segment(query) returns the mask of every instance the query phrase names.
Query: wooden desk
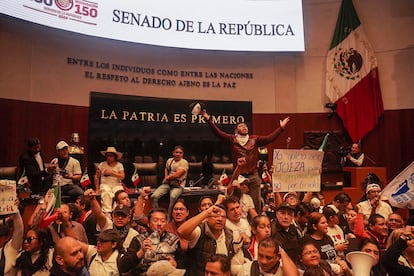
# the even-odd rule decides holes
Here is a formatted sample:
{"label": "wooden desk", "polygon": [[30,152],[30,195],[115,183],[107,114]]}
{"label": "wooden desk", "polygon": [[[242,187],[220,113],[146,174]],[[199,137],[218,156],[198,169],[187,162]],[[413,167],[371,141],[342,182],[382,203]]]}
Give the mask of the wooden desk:
{"label": "wooden desk", "polygon": [[349,172],[351,175],[351,187],[360,188],[365,179],[369,173],[373,173],[378,176],[381,181],[381,182],[385,184],[387,180],[386,172],[386,168],[384,167],[344,167],[343,170],[345,172]]}

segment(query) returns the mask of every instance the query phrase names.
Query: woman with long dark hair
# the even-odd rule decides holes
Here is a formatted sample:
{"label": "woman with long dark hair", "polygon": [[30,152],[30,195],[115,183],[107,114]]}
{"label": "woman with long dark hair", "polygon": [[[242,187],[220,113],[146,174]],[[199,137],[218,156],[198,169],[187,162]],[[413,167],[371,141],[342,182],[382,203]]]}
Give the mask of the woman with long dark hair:
{"label": "woman with long dark hair", "polygon": [[34,227],[29,230],[23,240],[23,250],[18,257],[16,261],[16,265],[17,275],[28,276],[32,275],[37,276],[49,275],[49,271],[52,266],[53,254],[53,250],[51,238],[50,234],[47,229],[42,229]]}

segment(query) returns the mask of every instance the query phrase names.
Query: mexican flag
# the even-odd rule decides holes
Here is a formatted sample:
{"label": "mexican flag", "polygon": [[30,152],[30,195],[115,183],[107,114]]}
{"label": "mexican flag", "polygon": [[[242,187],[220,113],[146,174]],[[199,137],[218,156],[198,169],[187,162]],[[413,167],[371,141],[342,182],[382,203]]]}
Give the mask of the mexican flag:
{"label": "mexican flag", "polygon": [[17,183],[19,184],[17,185],[27,186],[25,187],[30,187],[30,184],[28,178],[25,174],[25,169],[23,169],[23,172],[19,179]]}
{"label": "mexican flag", "polygon": [[226,186],[229,182],[230,180],[228,176],[225,171],[224,169],[220,177],[218,182],[219,182],[220,185]]}
{"label": "mexican flag", "polygon": [[362,138],[377,125],[380,117],[384,111],[379,81],[377,62],[370,44],[367,39],[353,5],[352,0],[342,0],[342,2],[333,37],[327,56],[326,93],[332,103],[336,103],[336,110],[338,115],[342,120],[345,128],[354,142],[358,141]]}
{"label": "mexican flag", "polygon": [[59,214],[56,209],[61,207],[61,187],[59,182],[55,185],[47,192],[46,196],[48,199],[47,206],[45,211],[39,223],[39,228],[44,228],[51,224],[54,221],[59,218]]}
{"label": "mexican flag", "polygon": [[262,175],[262,179],[264,183],[268,183],[269,182],[269,178],[265,171],[263,171]]}
{"label": "mexican flag", "polygon": [[137,170],[136,168],[131,178],[131,180],[134,186],[137,187],[139,184],[141,179],[140,178],[138,174]]}
{"label": "mexican flag", "polygon": [[84,188],[91,184],[91,182],[88,174],[87,173],[86,169],[85,172],[82,176],[80,180],[80,183],[83,188]]}
{"label": "mexican flag", "polygon": [[324,149],[327,143],[329,135],[329,133],[327,133],[324,138],[318,150],[319,151],[324,152]]}

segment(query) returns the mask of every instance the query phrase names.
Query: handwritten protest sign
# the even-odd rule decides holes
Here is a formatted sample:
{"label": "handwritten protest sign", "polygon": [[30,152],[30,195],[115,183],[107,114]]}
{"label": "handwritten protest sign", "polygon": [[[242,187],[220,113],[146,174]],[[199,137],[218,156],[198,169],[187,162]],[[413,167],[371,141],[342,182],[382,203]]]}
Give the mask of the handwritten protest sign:
{"label": "handwritten protest sign", "polygon": [[290,191],[320,191],[320,185],[322,162],[324,154],[322,151],[314,150],[274,149],[273,162],[273,172],[272,179],[273,191],[287,192]]}
{"label": "handwritten protest sign", "polygon": [[15,213],[17,212],[17,207],[15,203],[16,195],[16,181],[6,180],[0,180],[0,215],[5,215]]}

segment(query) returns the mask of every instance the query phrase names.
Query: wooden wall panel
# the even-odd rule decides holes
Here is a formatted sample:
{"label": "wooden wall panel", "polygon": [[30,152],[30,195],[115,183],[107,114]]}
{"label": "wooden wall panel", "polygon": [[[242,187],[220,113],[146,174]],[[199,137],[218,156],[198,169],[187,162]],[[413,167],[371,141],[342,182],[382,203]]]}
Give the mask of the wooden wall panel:
{"label": "wooden wall panel", "polygon": [[69,106],[21,101],[0,99],[1,133],[0,146],[0,166],[5,166],[9,164],[18,165],[18,156],[27,148],[26,141],[28,137],[37,137],[41,140],[42,150],[47,163],[56,155],[55,146],[59,140],[64,140],[69,143],[71,137],[71,133],[78,132],[83,145],[87,144],[88,122],[88,115],[89,109],[85,107]]}
{"label": "wooden wall panel", "polygon": [[[39,103],[4,99],[0,99],[1,134],[0,139],[0,166],[13,166],[18,165],[18,157],[26,148],[26,138],[36,135],[41,141],[44,155],[46,160],[51,160],[55,155],[55,145],[58,140],[65,140],[69,142],[72,132],[78,132],[82,143],[87,151],[88,119],[89,108],[74,106]],[[407,110],[396,110],[386,111],[378,126],[364,138],[362,142],[363,152],[369,156],[376,164],[387,168],[388,181],[395,177],[398,173],[414,160],[414,109]],[[304,142],[304,131],[344,131],[340,120],[335,116],[329,117],[327,113],[310,113],[306,114],[253,114],[254,134],[267,134],[279,125],[279,120],[287,116],[291,116],[291,121],[287,130],[274,142],[268,146],[269,149],[276,148],[286,148],[286,137],[292,137],[290,148],[301,148]]]}

